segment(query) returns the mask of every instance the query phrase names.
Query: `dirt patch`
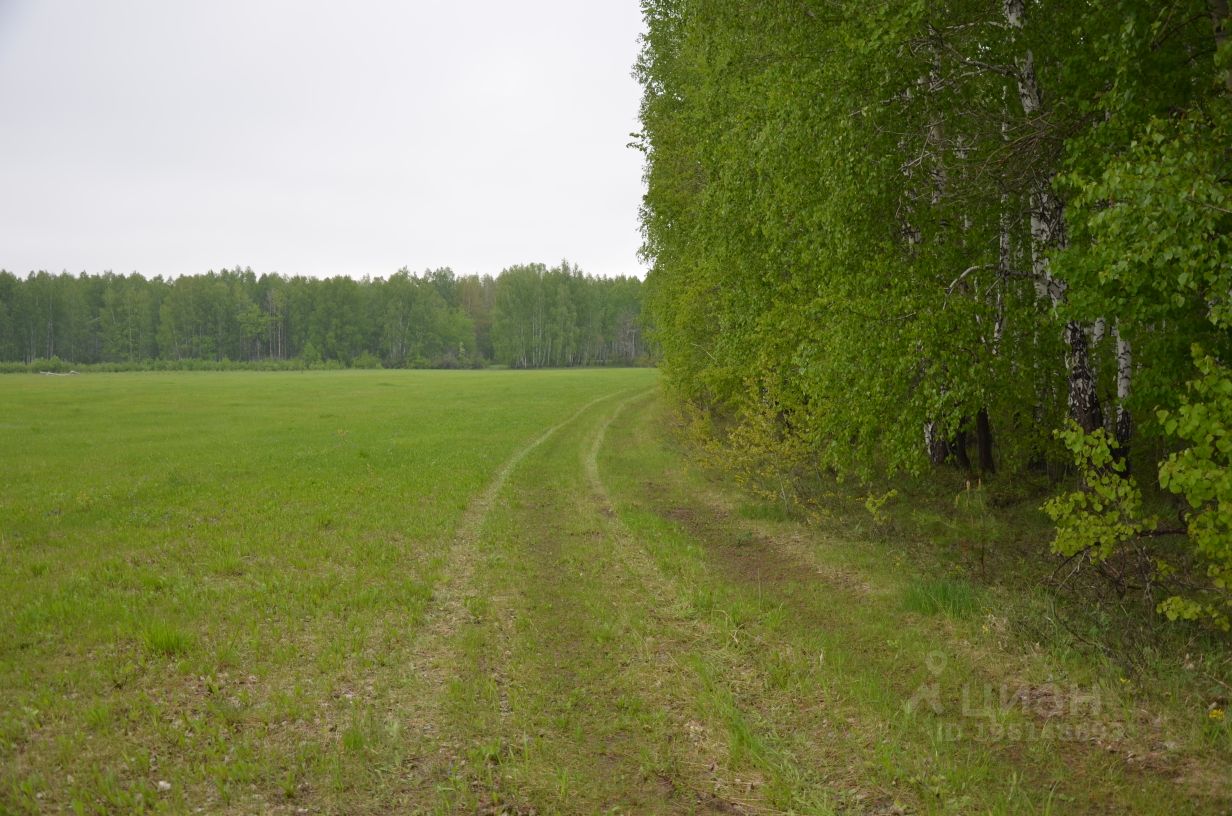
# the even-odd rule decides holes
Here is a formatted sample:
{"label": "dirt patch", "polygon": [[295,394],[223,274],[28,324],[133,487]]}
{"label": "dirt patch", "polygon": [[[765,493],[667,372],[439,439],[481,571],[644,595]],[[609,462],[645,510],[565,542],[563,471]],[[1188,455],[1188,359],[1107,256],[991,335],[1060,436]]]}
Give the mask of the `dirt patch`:
{"label": "dirt patch", "polygon": [[532,805],[520,804],[505,802],[493,802],[489,796],[481,801],[475,812],[477,816],[539,816],[539,811]]}
{"label": "dirt patch", "polygon": [[697,804],[701,812],[715,814],[750,814],[756,812],[735,803],[720,798],[713,794],[707,794],[698,797]]}
{"label": "dirt patch", "polygon": [[[704,509],[673,506],[658,510],[661,516],[678,524],[705,547],[713,562],[727,578],[738,583],[781,588],[804,585],[813,590],[819,578],[826,579],[815,564],[803,558],[780,541],[763,533],[753,532],[726,508],[710,504]],[[846,594],[859,585],[853,581],[844,581],[832,587]]]}
{"label": "dirt patch", "polygon": [[674,521],[685,523],[691,523],[695,516],[694,511],[688,508],[679,507],[675,507],[668,510],[664,513],[665,517]]}

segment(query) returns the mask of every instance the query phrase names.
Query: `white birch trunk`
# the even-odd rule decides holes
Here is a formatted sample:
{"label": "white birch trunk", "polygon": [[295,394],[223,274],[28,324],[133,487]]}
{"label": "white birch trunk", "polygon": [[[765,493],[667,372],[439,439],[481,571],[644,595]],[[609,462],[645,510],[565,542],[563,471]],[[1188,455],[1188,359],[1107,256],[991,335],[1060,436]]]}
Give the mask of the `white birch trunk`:
{"label": "white birch trunk", "polygon": [[[926,149],[930,154],[932,166],[929,172],[933,183],[930,198],[933,207],[939,207],[944,200],[948,184],[948,173],[945,161],[945,137],[941,122],[935,115],[929,120],[925,143]],[[937,423],[932,419],[925,421],[924,430],[925,449],[934,466],[943,464],[948,454],[948,444],[940,435]],[[925,90],[926,98],[940,83],[939,59],[934,51],[933,62],[928,78],[928,86]]]}
{"label": "white birch trunk", "polygon": [[1008,195],[1002,194],[1000,202],[998,248],[998,268],[999,278],[995,298],[995,322],[993,334],[993,354],[998,356],[1004,332],[1005,322],[1004,295],[1011,272],[1011,245]]}
{"label": "white birch trunk", "polygon": [[1132,381],[1132,351],[1130,343],[1122,335],[1118,325],[1114,324],[1113,332],[1116,342],[1116,359],[1117,367],[1116,390],[1117,402],[1115,434],[1123,456],[1127,450],[1132,436],[1132,418],[1128,406]]}
{"label": "white birch trunk", "polygon": [[[1064,300],[1066,291],[1065,283],[1053,277],[1047,252],[1051,248],[1063,249],[1067,244],[1064,219],[1064,205],[1051,189],[1051,177],[1036,182],[1031,198],[1032,271],[1037,293],[1048,299],[1055,310]],[[1091,367],[1086,332],[1077,321],[1068,321],[1064,329],[1064,338],[1066,345],[1066,366],[1069,373],[1068,407],[1072,418],[1086,431],[1090,432],[1104,425]],[[1035,69],[1033,54],[1028,47],[1017,61],[1017,82],[1020,100],[1025,115],[1029,118],[1038,114],[1043,108],[1042,94]],[[1021,32],[1024,26],[1025,0],[1004,0],[1003,8],[1007,24],[1014,34]]]}

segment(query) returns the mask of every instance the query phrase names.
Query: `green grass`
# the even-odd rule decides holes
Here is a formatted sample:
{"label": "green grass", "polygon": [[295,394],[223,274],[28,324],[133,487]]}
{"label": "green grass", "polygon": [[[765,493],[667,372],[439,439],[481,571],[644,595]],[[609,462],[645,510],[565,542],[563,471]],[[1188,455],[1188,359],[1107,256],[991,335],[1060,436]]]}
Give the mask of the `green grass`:
{"label": "green grass", "polygon": [[[1228,726],[1181,694],[1171,702],[1084,653],[1058,653],[1018,634],[1003,618],[1006,604],[1039,605],[1036,595],[983,585],[898,543],[900,516],[914,512],[937,529],[939,550],[965,554],[999,523],[978,494],[945,499],[948,514],[926,503],[888,505],[889,522],[871,528],[866,510],[812,524],[743,494],[695,465],[654,390],[654,371],[191,373],[5,379],[0,401],[5,486],[0,508],[0,812],[651,813],[944,813],[1227,812]],[[1040,707],[1076,690],[1099,706],[1059,717],[1065,727],[1113,729],[1105,742],[1037,734]],[[1018,703],[971,712],[988,689]]]}
{"label": "green grass", "polygon": [[740,505],[738,512],[741,518],[760,521],[788,521],[791,517],[790,513],[780,503],[752,502],[745,502]]}
{"label": "green grass", "polygon": [[904,590],[903,605],[906,610],[923,615],[943,614],[955,618],[968,618],[977,611],[979,606],[976,590],[967,581],[952,579],[924,579],[920,578],[910,582]]}
{"label": "green grass", "polygon": [[[306,786],[296,797],[323,804],[364,799],[356,793],[402,756],[383,719],[398,712],[411,684],[405,670],[462,510],[513,452],[596,397],[652,385],[654,371],[450,372],[134,373],[58,378],[7,376],[0,389],[2,489],[0,498],[0,776],[0,812],[52,809],[104,810],[154,790],[146,803],[237,808],[252,795],[279,797],[287,779]],[[175,783],[170,794],[155,791],[159,778]],[[145,768],[148,754],[158,755],[157,771]]]}
{"label": "green grass", "polygon": [[163,622],[154,622],[147,625],[142,632],[142,640],[147,649],[153,654],[168,657],[172,657],[187,654],[193,644],[193,638],[189,633]]}
{"label": "green grass", "polygon": [[[671,432],[672,415],[652,405],[624,417],[609,434],[608,473],[613,492],[625,497],[621,516],[689,600],[691,615],[714,629],[708,639],[695,639],[694,664],[702,681],[699,715],[724,734],[733,777],[759,776],[762,801],[772,808],[798,812],[886,812],[1073,813],[1118,811],[1139,813],[1220,812],[1229,805],[1226,770],[1232,753],[1227,727],[1166,686],[1138,687],[1097,656],[1056,653],[1016,634],[1001,615],[1003,604],[1033,604],[1030,592],[987,594],[966,578],[935,575],[949,567],[943,555],[936,564],[919,544],[904,552],[896,530],[857,535],[850,531],[868,513],[854,503],[850,513],[808,526],[749,509],[749,499],[693,465]],[[978,495],[964,493],[956,501],[950,493],[952,545],[969,547],[999,524]],[[1040,712],[1060,701],[1063,728],[1041,726]],[[934,683],[940,711],[933,711],[926,696],[910,711],[907,702]]]}

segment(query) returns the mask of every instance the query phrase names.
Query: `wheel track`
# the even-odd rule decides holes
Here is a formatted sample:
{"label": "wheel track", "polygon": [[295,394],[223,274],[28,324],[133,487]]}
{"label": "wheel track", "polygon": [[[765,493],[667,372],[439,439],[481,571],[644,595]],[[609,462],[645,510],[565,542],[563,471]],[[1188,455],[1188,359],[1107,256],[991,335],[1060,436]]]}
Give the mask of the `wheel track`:
{"label": "wheel track", "polygon": [[[708,728],[687,714],[692,702],[689,692],[672,694],[663,702],[664,687],[688,688],[695,683],[691,670],[680,658],[708,636],[701,622],[688,620],[657,603],[678,598],[677,592],[652,564],[630,530],[614,515],[610,496],[599,475],[597,461],[610,425],[632,404],[655,390],[645,389],[625,398],[578,441],[584,488],[580,510],[593,516],[596,523],[607,530],[613,569],[610,590],[614,604],[627,595],[656,601],[642,606],[649,620],[654,622],[654,635],[642,643],[630,644],[629,658],[642,668],[631,670],[625,665],[618,671],[634,682],[627,690],[657,707],[679,738],[660,746],[675,756],[676,773],[648,786],[664,785],[662,803],[671,812],[757,814],[773,812],[726,772],[725,752]],[[480,729],[488,745],[516,745],[522,716],[534,718],[536,709],[516,712],[510,700],[517,647],[517,618],[526,613],[520,592],[494,586],[482,624],[487,642],[482,665],[474,667],[481,684],[490,682],[491,716]],[[525,802],[526,792],[505,784],[491,790],[492,780],[482,768],[454,766],[450,773],[479,798],[481,810],[492,792],[499,792],[502,801]],[[550,563],[568,552],[546,545],[568,541],[555,535],[527,556]],[[466,752],[461,744],[444,746],[457,762]],[[633,800],[648,793],[644,786],[638,794],[627,791]],[[539,620],[539,626],[550,625],[549,620]],[[614,754],[605,754],[610,761],[617,762]],[[581,744],[573,750],[586,751]]]}
{"label": "wheel track", "polygon": [[[748,782],[739,782],[726,771],[718,738],[708,726],[682,715],[689,702],[680,699],[679,706],[668,712],[680,733],[686,737],[694,756],[684,762],[697,778],[691,781],[699,806],[705,811],[750,814],[765,814],[777,812],[749,790]],[[611,495],[599,472],[598,459],[610,427],[631,404],[649,395],[651,389],[634,395],[620,402],[598,428],[584,459],[584,468],[591,488],[602,515],[608,519],[615,540],[622,544],[616,555],[620,563],[645,589],[649,597],[663,599],[680,599],[682,590],[676,581],[661,571],[631,530],[615,511]],[[677,653],[691,650],[699,644],[716,642],[722,637],[703,620],[675,615],[670,603],[660,608],[658,617],[664,624],[663,635],[665,639],[669,626],[680,635],[670,652],[659,651],[657,671],[673,674],[680,685],[687,685],[691,670],[680,662]],[[746,667],[730,666],[729,671],[742,672]]]}
{"label": "wheel track", "polygon": [[[457,530],[444,571],[449,583],[441,590],[421,636],[417,662],[425,694],[413,707],[431,752],[416,773],[414,800],[432,800],[432,784],[451,778],[477,791],[476,769],[465,769],[465,744],[448,741],[460,735],[436,732],[436,723],[444,723],[446,683],[463,665],[455,637],[472,618],[466,602],[472,597],[477,563],[483,558],[478,543],[489,514],[512,473],[525,458],[596,404],[619,396],[619,392],[593,400],[516,452],[468,507]],[[611,496],[599,472],[598,459],[612,424],[635,402],[648,396],[655,389],[645,389],[622,399],[592,432],[589,444],[581,448],[583,473],[600,523],[608,528],[614,546],[612,555],[626,579],[641,587],[645,597],[663,601],[650,614],[661,627],[637,654],[646,667],[645,678],[656,677],[655,688],[661,688],[662,678],[671,677],[667,685],[685,689],[697,683],[695,672],[681,657],[694,652],[707,652],[724,638],[710,623],[675,608],[684,591],[677,581],[662,572],[636,536],[615,513]],[[761,799],[759,782],[734,777],[727,765],[721,724],[704,724],[688,714],[693,702],[688,692],[677,694],[663,710],[681,739],[676,752],[683,775],[672,780],[673,796],[692,813],[770,814],[780,812]],[[511,720],[509,667],[514,658],[516,599],[505,591],[489,595],[491,614],[484,616],[491,638],[493,663],[478,669],[494,686],[500,732]],[[723,674],[738,684],[753,684],[755,669],[741,661],[723,660]]]}
{"label": "wheel track", "polygon": [[410,671],[420,692],[409,704],[403,716],[411,720],[412,730],[418,730],[437,757],[420,770],[412,787],[425,794],[426,777],[442,765],[450,765],[457,758],[450,755],[449,746],[441,744],[439,726],[444,694],[453,669],[457,665],[456,650],[451,643],[468,617],[467,600],[474,596],[474,573],[479,554],[476,546],[491,510],[513,472],[526,457],[597,404],[619,396],[621,391],[592,399],[560,422],[550,427],[507,459],[483,491],[469,503],[454,534],[441,569],[442,580],[436,590],[418,637]]}

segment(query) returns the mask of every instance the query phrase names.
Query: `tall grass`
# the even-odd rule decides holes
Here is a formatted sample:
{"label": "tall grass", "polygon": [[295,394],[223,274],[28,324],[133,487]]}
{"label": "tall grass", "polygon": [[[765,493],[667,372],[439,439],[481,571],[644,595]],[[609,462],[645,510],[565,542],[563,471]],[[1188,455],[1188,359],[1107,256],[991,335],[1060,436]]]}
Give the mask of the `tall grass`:
{"label": "tall grass", "polygon": [[904,589],[903,604],[905,610],[923,615],[936,615],[941,614],[954,618],[965,618],[970,616],[979,608],[979,599],[976,591],[967,581],[952,579],[914,579]]}

